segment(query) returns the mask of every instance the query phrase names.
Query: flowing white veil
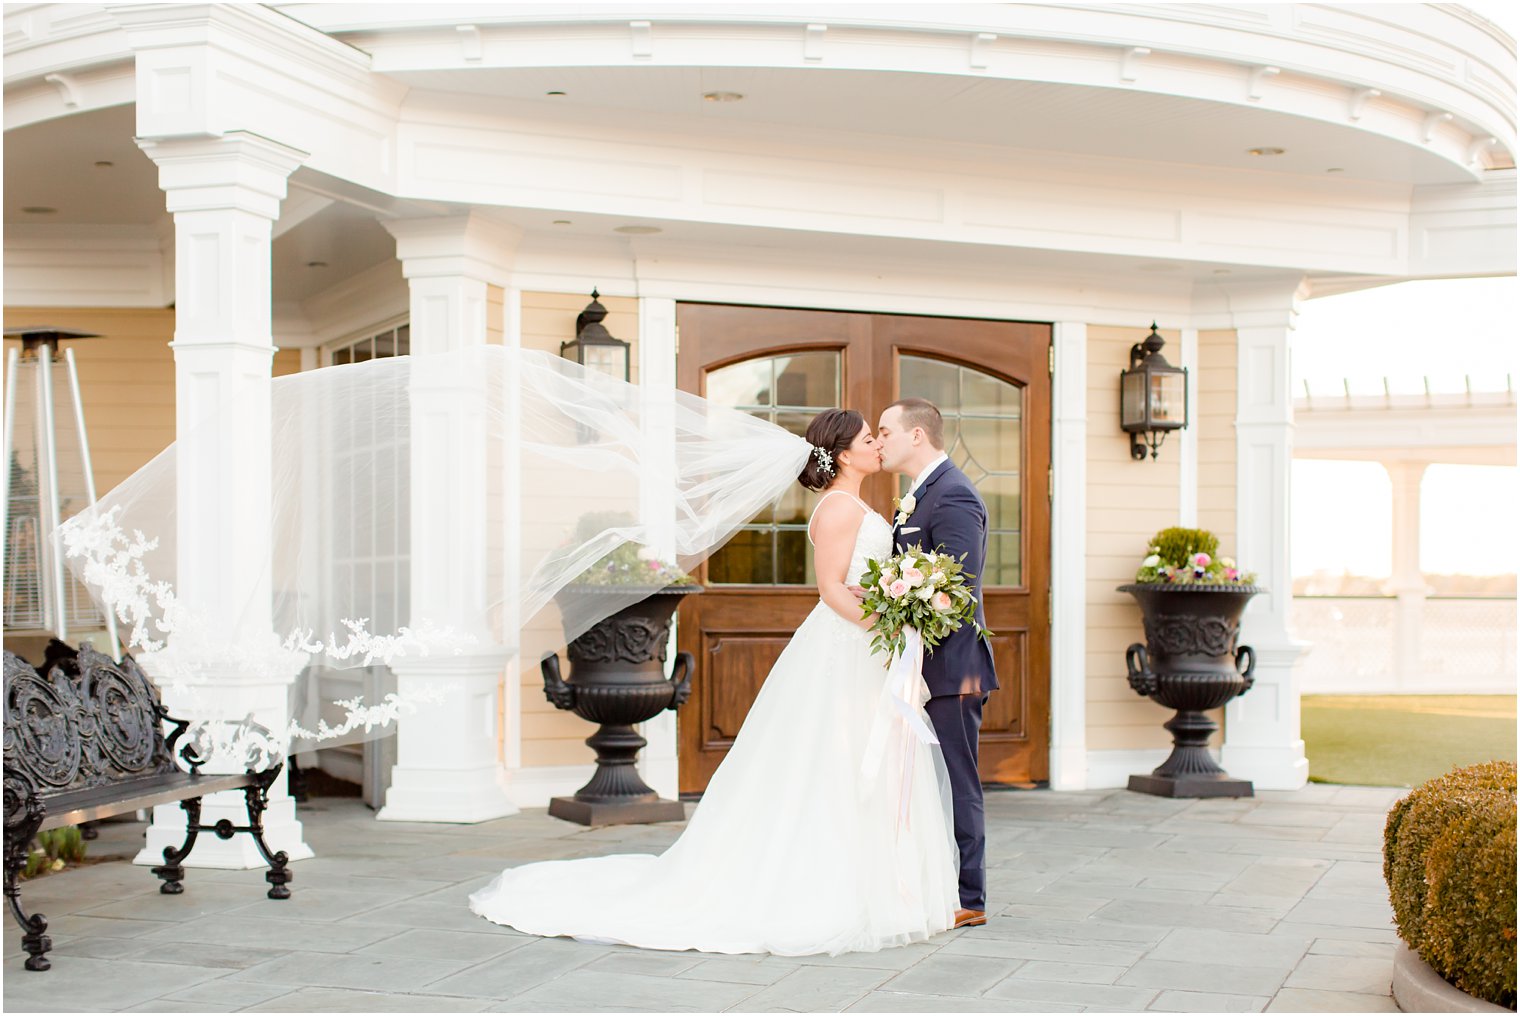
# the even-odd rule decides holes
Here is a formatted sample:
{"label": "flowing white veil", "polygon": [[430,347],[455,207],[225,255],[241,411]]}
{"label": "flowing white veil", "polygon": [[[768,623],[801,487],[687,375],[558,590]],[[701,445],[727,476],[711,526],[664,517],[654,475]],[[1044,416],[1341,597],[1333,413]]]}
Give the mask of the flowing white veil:
{"label": "flowing white veil", "polygon": [[[300,673],[291,686],[291,729],[275,734],[285,752],[386,734],[404,702],[322,702],[318,682],[324,669],[380,666],[410,656],[506,647],[535,669],[539,657],[667,581],[666,564],[692,569],[796,480],[811,450],[804,440],[758,418],[679,392],[654,393],[542,352],[485,346],[457,352],[376,360],[283,376],[272,381],[271,498],[267,513],[228,504],[271,532],[267,573],[178,592],[176,444],[64,525],[58,533],[76,575],[122,623],[125,646],[162,685],[201,690],[176,700],[192,722],[236,722],[216,688],[264,675]],[[203,427],[248,427],[247,415],[225,409]],[[416,589],[418,575],[444,577],[440,588]],[[421,544],[440,559],[412,560]]]}

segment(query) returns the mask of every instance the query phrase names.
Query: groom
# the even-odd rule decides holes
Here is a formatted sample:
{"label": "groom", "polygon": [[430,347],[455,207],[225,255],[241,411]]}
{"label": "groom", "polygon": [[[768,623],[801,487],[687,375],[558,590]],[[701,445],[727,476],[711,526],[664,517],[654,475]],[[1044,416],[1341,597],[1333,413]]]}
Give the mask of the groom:
{"label": "groom", "polygon": [[[877,431],[884,469],[911,477],[911,484],[894,517],[895,551],[917,546],[927,551],[940,549],[963,561],[976,601],[976,622],[985,628],[981,578],[988,546],[988,514],[984,503],[965,473],[951,463],[944,449],[942,416],[933,402],[907,397],[890,405],[881,415]],[[978,768],[978,739],[983,707],[990,692],[999,688],[990,647],[974,627],[966,624],[926,655],[922,671],[931,696],[926,708],[942,747],[952,789],[955,833],[960,853],[959,909],[954,927],[986,924],[984,807]]]}

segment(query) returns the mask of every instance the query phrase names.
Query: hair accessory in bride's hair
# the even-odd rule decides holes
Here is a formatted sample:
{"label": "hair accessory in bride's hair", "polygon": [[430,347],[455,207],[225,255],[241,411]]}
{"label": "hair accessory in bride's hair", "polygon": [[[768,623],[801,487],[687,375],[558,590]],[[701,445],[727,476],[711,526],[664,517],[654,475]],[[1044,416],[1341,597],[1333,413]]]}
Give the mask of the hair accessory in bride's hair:
{"label": "hair accessory in bride's hair", "polygon": [[814,455],[820,469],[825,473],[832,476],[835,473],[832,454],[825,448],[818,446],[814,446]]}

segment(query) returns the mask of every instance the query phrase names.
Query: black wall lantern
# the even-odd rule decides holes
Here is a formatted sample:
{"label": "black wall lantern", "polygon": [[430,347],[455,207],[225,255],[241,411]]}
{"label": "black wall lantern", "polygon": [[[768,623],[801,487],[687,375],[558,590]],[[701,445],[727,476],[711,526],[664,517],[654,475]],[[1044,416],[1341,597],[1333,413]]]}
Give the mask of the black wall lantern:
{"label": "black wall lantern", "polygon": [[1121,428],[1131,435],[1131,453],[1134,460],[1143,460],[1149,446],[1151,458],[1156,458],[1167,431],[1184,429],[1188,422],[1187,370],[1171,366],[1160,353],[1164,343],[1153,321],[1150,336],[1130,349],[1130,369],[1121,372]]}
{"label": "black wall lantern", "polygon": [[630,354],[631,344],[613,337],[602,323],[609,311],[599,301],[599,293],[593,288],[592,301],[576,318],[576,339],[561,344],[561,355],[575,360],[585,367],[624,381],[630,381]]}

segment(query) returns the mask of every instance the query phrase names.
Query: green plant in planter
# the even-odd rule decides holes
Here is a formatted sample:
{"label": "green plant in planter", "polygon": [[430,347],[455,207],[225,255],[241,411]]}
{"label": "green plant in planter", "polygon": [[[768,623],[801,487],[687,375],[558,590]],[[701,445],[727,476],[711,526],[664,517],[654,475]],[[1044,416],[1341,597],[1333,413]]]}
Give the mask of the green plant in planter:
{"label": "green plant in planter", "polygon": [[1135,583],[1163,585],[1253,585],[1257,576],[1239,568],[1232,558],[1218,556],[1219,538],[1208,530],[1178,527],[1160,530],[1153,538],[1135,577]]}
{"label": "green plant in planter", "polygon": [[1419,786],[1390,810],[1384,832],[1384,873],[1399,935],[1431,968],[1466,993],[1512,1009],[1516,1002],[1516,764],[1496,761],[1459,769]]}
{"label": "green plant in planter", "polygon": [[[592,564],[575,580],[577,584],[611,586],[693,586],[699,583],[673,563],[664,561],[650,548],[631,542],[625,542]],[[607,530],[630,526],[634,523],[632,516],[622,512],[602,512],[583,515],[578,521],[573,542],[579,544],[593,539]]]}

